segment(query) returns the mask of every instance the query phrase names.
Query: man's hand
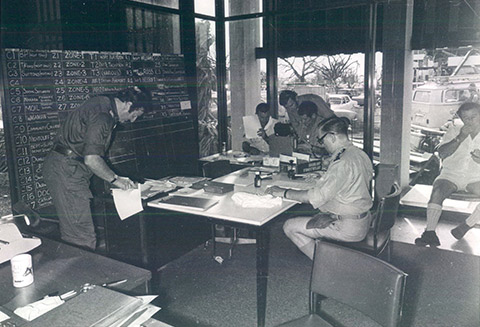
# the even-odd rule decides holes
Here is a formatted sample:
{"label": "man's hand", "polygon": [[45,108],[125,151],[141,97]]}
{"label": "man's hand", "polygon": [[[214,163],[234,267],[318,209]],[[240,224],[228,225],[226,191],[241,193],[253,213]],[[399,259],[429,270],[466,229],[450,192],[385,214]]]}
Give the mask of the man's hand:
{"label": "man's hand", "polygon": [[137,188],[137,185],[127,177],[121,177],[119,176],[115,182],[114,181],[113,185],[124,190],[132,189]]}
{"label": "man's hand", "polygon": [[320,213],[311,218],[307,223],[306,228],[309,229],[315,229],[315,228],[319,229],[323,229],[327,227],[335,221],[336,219],[332,218],[329,214],[321,213]]}
{"label": "man's hand", "polygon": [[267,187],[264,192],[266,194],[270,194],[277,197],[283,197],[284,193],[286,189],[278,186],[269,186],[271,187]]}
{"label": "man's hand", "polygon": [[480,164],[480,149],[476,149],[474,150],[470,153],[473,160],[478,164]]}
{"label": "man's hand", "polygon": [[257,135],[262,138],[265,139],[267,136],[265,130],[262,128],[261,128],[257,131]]}

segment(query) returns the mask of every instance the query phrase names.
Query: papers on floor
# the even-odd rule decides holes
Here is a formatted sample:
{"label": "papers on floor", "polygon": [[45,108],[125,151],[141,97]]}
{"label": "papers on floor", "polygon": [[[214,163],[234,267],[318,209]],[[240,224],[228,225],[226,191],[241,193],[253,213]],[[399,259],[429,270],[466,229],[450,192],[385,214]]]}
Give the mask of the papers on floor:
{"label": "papers on floor", "polygon": [[243,116],[243,121],[245,133],[245,137],[248,139],[259,138],[258,134],[257,133],[260,128],[261,130],[261,125],[259,120],[257,116]]}
{"label": "papers on floor", "polygon": [[119,217],[123,220],[143,210],[141,199],[141,186],[140,183],[136,189],[123,190],[121,189],[112,189],[112,192],[115,206],[117,210]]}

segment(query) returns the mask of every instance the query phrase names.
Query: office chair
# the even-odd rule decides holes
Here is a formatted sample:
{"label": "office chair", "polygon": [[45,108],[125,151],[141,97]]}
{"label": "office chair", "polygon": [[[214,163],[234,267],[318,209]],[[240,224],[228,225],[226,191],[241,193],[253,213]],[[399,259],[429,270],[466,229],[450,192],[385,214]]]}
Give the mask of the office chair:
{"label": "office chair", "polygon": [[394,225],[397,217],[400,197],[402,191],[398,183],[396,182],[397,176],[398,165],[390,164],[383,164],[381,163],[375,166],[374,191],[374,205],[372,211],[372,223],[365,239],[359,242],[345,242],[330,240],[327,241],[334,243],[364,252],[377,257],[386,250],[387,261],[391,260],[391,229]]}
{"label": "office chair", "polygon": [[[231,230],[231,237],[221,237],[217,236],[217,231],[225,231],[225,226],[213,223],[212,224],[212,237],[213,253],[213,257],[216,258],[216,242],[230,244],[229,253],[229,259],[231,259],[233,255],[233,249],[236,244],[255,244],[257,240],[248,238],[242,238],[238,237],[239,228],[233,227]],[[213,179],[223,176],[232,172],[232,169],[229,160],[219,160],[215,161],[209,162],[203,164],[202,168],[203,176]],[[208,242],[204,245],[208,246]]]}
{"label": "office chair", "polygon": [[338,325],[330,318],[326,318],[326,313],[320,310],[319,300],[325,297],[345,304],[369,317],[384,327],[395,327],[400,325],[405,286],[407,274],[388,263],[370,255],[335,244],[318,240],[316,244],[311,278],[309,314],[278,326],[284,327],[311,326],[325,327]]}

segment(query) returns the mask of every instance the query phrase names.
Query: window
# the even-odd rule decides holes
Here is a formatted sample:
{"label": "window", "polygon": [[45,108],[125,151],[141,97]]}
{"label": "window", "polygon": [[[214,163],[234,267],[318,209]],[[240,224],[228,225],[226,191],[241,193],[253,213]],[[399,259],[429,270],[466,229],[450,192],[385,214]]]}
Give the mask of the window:
{"label": "window", "polygon": [[127,29],[127,37],[128,51],[133,52],[137,52],[172,53],[179,54],[181,50],[180,47],[180,39],[179,16],[174,14],[170,14],[155,12],[141,8],[131,7],[126,7]]}
{"label": "window", "polygon": [[428,103],[430,99],[430,91],[422,91],[417,90],[414,94],[413,100],[419,102],[423,102]]}
{"label": "window", "polygon": [[197,75],[198,130],[199,128],[199,149],[200,157],[207,156],[218,152],[218,132],[217,128],[218,124],[217,88],[216,67],[216,59],[215,44],[216,40],[215,29],[215,22],[209,20],[195,19],[196,35]]}

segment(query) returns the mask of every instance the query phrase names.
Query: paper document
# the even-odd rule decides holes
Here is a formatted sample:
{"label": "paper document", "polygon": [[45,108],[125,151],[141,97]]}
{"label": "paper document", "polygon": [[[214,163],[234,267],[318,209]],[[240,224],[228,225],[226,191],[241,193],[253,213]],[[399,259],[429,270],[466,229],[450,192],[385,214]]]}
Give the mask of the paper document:
{"label": "paper document", "polygon": [[123,190],[121,189],[112,189],[112,192],[116,209],[119,217],[123,220],[143,210],[141,199],[141,188],[140,183],[136,189]]}
{"label": "paper document", "polygon": [[249,139],[255,138],[259,138],[258,134],[257,133],[261,126],[257,116],[243,116],[243,121],[245,133],[246,138]]}

